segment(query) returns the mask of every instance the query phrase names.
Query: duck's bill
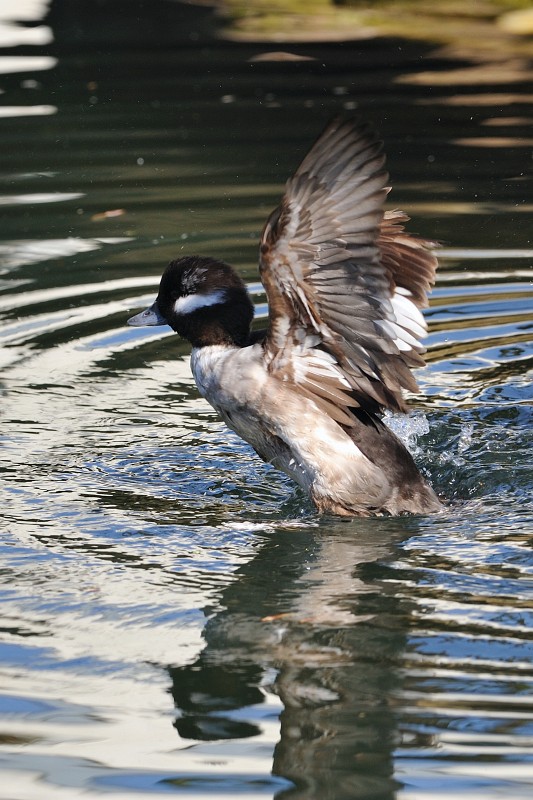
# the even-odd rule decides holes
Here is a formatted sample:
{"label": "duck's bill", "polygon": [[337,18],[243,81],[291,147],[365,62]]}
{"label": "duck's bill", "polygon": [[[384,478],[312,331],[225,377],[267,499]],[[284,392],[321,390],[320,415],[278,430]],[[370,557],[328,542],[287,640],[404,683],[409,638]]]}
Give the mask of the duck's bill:
{"label": "duck's bill", "polygon": [[127,320],[128,325],[136,327],[145,326],[153,326],[168,325],[166,319],[162,316],[156,301],[150,307]]}

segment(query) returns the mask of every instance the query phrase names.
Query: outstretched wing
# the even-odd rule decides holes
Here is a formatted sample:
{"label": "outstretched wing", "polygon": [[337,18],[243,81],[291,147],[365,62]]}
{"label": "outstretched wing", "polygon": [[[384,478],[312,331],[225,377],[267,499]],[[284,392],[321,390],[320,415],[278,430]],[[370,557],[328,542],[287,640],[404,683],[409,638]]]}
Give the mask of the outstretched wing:
{"label": "outstretched wing", "polygon": [[353,120],[335,120],[326,128],[287,185],[280,206],[271,214],[263,233],[260,251],[260,273],[269,301],[269,327],[263,347],[268,370],[281,380],[294,383],[300,392],[311,397],[342,425],[354,421],[350,411],[353,407],[404,409],[402,389],[417,389],[410,367],[423,365],[421,340],[427,329],[419,307],[425,305],[437,263],[428,243],[405,234],[402,225],[408,218],[401,212],[382,212],[388,191],[382,144],[370,127]]}

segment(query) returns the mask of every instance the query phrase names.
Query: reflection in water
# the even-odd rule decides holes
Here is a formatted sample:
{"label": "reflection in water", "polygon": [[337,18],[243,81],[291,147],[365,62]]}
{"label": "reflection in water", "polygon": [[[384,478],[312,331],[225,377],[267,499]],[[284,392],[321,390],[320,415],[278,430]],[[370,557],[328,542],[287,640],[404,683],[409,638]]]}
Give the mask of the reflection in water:
{"label": "reflection in water", "polygon": [[373,567],[394,559],[399,541],[417,530],[415,520],[375,520],[344,523],[324,520],[314,536],[292,530],[273,536],[249,563],[240,568],[220,599],[224,609],[209,619],[204,632],[206,647],[191,665],[171,667],[172,695],[180,714],[175,724],[181,737],[201,742],[252,737],[259,733],[258,727],[243,717],[243,708],[263,703],[265,683],[283,702],[280,737],[274,752],[273,773],[291,781],[295,787],[281,792],[280,797],[347,800],[351,798],[394,798],[395,789],[392,755],[398,739],[391,694],[398,686],[397,670],[404,649],[409,616],[408,603],[397,604]]}
{"label": "reflection in water", "polygon": [[[159,0],[53,0],[49,3],[0,1],[0,14],[50,9],[45,21],[0,27],[0,288],[3,443],[0,476],[5,482],[0,559],[0,594],[5,618],[0,631],[1,793],[40,800],[99,800],[106,791],[123,800],[164,792],[193,797],[280,796],[311,800],[473,797],[479,800],[531,796],[533,752],[532,414],[531,151],[531,63],[528,55],[502,69],[492,58],[453,58],[427,44],[388,39],[290,46],[291,53],[311,60],[268,60],[265,44],[233,44],[211,38],[220,21],[208,6]],[[440,273],[429,311],[429,366],[419,374],[418,414],[401,423],[422,467],[451,505],[437,519],[342,521],[317,518],[286,477],[273,472],[222,427],[196,395],[184,344],[162,332],[125,330],[125,319],[152,298],[164,263],[179,254],[197,252],[223,257],[256,282],[257,242],[261,225],[314,133],[339,110],[371,118],[386,138],[395,204],[412,214],[414,231],[443,242]]]}

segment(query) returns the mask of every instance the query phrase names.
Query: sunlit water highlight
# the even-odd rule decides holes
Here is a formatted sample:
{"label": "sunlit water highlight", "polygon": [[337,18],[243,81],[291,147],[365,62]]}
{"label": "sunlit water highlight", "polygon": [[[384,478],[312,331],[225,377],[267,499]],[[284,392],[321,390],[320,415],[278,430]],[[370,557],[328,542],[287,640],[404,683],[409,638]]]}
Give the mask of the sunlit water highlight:
{"label": "sunlit water highlight", "polygon": [[[309,800],[530,797],[533,774],[533,622],[532,428],[531,391],[533,298],[527,136],[530,102],[519,81],[508,88],[505,118],[516,148],[472,144],[502,106],[484,103],[476,115],[458,99],[480,88],[449,76],[440,62],[442,104],[398,76],[416,73],[414,62],[364,72],[371,50],[346,59],[342,51],[320,51],[327,69],[245,66],[254,50],[226,47],[145,52],[110,52],[103,59],[88,48],[81,57],[43,52],[19,74],[10,54],[0,55],[4,109],[23,109],[2,119],[0,320],[3,446],[1,451],[3,531],[0,552],[2,622],[0,638],[0,770],[9,799],[147,795],[277,797]],[[239,266],[249,283],[261,325],[267,310],[254,265],[260,226],[279,197],[284,181],[325,120],[343,105],[358,104],[383,129],[394,186],[393,202],[413,214],[412,228],[443,242],[440,273],[429,310],[428,361],[409,417],[388,416],[447,505],[434,517],[350,521],[319,517],[289,479],[266,466],[199,399],[189,371],[187,346],[166,330],[127,329],[126,317],[152,300],[165,261],[183,251],[218,255]],[[58,114],[22,110],[55,107]]]}

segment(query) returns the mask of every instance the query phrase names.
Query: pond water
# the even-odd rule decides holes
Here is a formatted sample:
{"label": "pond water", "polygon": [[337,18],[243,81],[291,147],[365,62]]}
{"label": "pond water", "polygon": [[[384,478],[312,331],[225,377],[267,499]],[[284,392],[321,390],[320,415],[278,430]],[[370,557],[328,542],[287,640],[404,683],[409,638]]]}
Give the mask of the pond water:
{"label": "pond water", "polygon": [[[14,800],[162,794],[190,797],[290,798],[294,800],[419,800],[423,798],[530,798],[533,775],[533,500],[531,370],[533,365],[532,118],[531,63],[522,57],[511,66],[452,60],[424,45],[385,39],[289,48],[312,61],[264,61],[255,56],[274,47],[213,40],[211,10],[170,3],[113,5],[53,2],[16,5],[33,7],[29,26],[0,26],[0,200],[3,532],[0,544],[2,619],[0,638],[0,796]],[[386,142],[395,206],[412,215],[411,229],[442,242],[440,272],[429,310],[428,366],[417,374],[420,388],[410,417],[391,419],[448,507],[436,517],[353,520],[320,517],[289,479],[261,463],[249,447],[226,429],[196,392],[189,369],[187,345],[165,329],[128,329],[124,321],[153,298],[163,266],[175,255],[198,252],[224,258],[238,267],[251,285],[260,318],[266,311],[256,269],[258,233],[290,173],[331,115],[355,111],[375,122]]]}

